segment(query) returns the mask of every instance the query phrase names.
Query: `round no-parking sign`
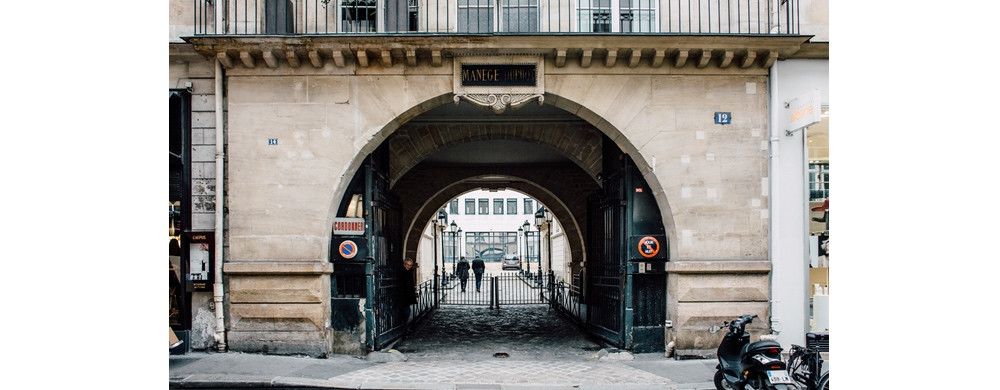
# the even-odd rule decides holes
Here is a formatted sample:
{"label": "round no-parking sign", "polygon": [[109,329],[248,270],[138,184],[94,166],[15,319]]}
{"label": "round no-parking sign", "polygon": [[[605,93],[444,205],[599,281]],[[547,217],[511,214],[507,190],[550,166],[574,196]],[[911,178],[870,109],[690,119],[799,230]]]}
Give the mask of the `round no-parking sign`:
{"label": "round no-parking sign", "polygon": [[358,252],[358,246],[354,241],[350,240],[344,240],[339,246],[338,252],[343,258],[348,259],[354,258]]}
{"label": "round no-parking sign", "polygon": [[655,238],[651,236],[645,236],[640,239],[638,243],[638,250],[640,255],[645,258],[651,258],[655,257],[658,253],[660,249],[660,245],[659,241]]}

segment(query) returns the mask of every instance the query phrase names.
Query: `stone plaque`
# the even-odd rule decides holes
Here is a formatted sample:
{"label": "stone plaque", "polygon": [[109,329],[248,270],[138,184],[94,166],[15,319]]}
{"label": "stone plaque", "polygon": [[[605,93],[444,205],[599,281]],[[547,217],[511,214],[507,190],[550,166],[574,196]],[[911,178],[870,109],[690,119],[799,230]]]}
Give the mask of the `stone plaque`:
{"label": "stone plaque", "polygon": [[490,108],[499,115],[511,107],[516,108],[536,99],[541,105],[544,99],[544,58],[539,55],[512,55],[508,56],[457,56],[454,62],[454,84],[455,102],[459,103],[462,99],[477,105]]}
{"label": "stone plaque", "polygon": [[461,82],[463,86],[535,86],[537,81],[536,64],[463,64],[461,67]]}

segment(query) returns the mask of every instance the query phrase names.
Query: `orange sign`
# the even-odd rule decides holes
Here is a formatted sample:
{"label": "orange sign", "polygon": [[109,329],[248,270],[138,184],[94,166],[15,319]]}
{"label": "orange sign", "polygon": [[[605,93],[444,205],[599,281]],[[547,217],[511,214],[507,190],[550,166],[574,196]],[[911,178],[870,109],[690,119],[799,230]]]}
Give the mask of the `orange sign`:
{"label": "orange sign", "polygon": [[651,258],[655,257],[658,253],[660,249],[660,245],[659,241],[655,238],[651,236],[645,236],[639,240],[638,245],[638,250],[641,256],[645,258]]}
{"label": "orange sign", "polygon": [[358,246],[354,241],[350,240],[344,240],[339,246],[338,251],[341,256],[346,259],[350,259],[355,257],[358,252]]}

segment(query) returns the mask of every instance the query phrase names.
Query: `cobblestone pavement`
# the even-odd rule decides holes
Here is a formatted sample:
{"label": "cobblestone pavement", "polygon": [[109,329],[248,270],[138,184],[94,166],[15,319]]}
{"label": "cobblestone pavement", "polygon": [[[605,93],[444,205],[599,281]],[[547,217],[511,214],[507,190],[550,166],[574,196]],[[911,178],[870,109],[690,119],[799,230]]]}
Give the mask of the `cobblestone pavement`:
{"label": "cobblestone pavement", "polygon": [[412,361],[431,360],[454,360],[473,361],[496,360],[494,353],[508,353],[509,360],[569,360],[582,361],[589,360],[601,347],[546,305],[503,307],[498,311],[483,307],[464,307],[442,306],[413,333],[407,336],[395,347]]}

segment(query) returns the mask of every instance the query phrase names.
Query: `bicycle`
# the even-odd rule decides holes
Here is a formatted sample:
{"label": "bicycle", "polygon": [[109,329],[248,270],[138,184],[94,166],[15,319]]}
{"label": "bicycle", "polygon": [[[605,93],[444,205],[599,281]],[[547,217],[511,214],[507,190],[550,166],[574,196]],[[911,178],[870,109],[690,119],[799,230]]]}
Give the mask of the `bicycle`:
{"label": "bicycle", "polygon": [[788,370],[793,380],[805,387],[806,390],[829,390],[829,372],[823,374],[822,369],[824,361],[818,348],[806,348],[793,344],[789,352]]}

